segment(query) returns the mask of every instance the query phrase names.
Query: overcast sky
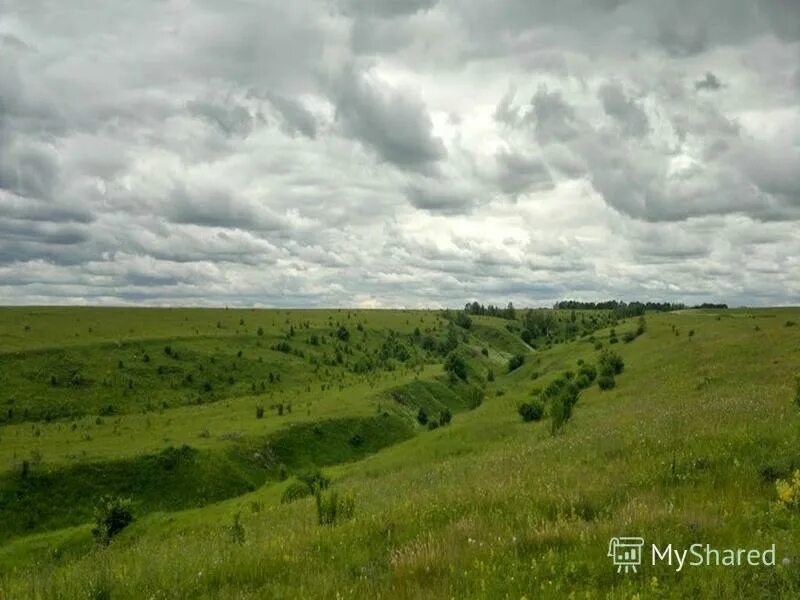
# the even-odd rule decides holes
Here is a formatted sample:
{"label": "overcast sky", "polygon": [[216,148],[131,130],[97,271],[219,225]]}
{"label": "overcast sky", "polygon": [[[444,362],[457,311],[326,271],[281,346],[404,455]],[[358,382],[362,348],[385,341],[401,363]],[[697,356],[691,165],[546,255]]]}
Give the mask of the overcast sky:
{"label": "overcast sky", "polygon": [[800,2],[792,0],[325,0],[135,0],[0,0],[0,303],[194,304],[274,306],[458,306],[471,299],[527,306],[549,304],[557,298],[713,301],[755,305],[800,303]]}

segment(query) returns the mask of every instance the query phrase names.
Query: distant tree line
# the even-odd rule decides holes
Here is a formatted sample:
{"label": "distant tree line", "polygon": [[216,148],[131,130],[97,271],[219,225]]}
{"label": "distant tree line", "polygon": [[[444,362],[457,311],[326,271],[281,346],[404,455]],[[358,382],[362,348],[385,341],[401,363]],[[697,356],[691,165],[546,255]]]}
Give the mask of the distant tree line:
{"label": "distant tree line", "polygon": [[722,303],[704,303],[693,306],[693,308],[702,309],[727,309],[729,305]]}
{"label": "distant tree line", "polygon": [[516,318],[516,310],[514,307],[512,302],[509,302],[505,308],[488,304],[490,305],[484,306],[476,301],[465,305],[465,311],[467,314],[483,316],[493,316],[512,320]]}
{"label": "distant tree line", "polygon": [[624,318],[644,315],[645,311],[650,311],[667,312],[687,308],[683,303],[655,302],[648,302],[644,303],[635,301],[628,303],[621,301],[612,300],[600,302],[584,302],[572,300],[559,301],[554,304],[554,309],[591,310],[611,310],[616,318]]}

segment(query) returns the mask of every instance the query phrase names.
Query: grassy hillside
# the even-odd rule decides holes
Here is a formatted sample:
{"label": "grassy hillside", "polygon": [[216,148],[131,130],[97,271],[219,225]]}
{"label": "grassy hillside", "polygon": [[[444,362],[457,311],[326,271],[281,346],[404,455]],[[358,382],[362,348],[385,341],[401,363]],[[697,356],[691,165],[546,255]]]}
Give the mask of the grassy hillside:
{"label": "grassy hillside", "polygon": [[[468,327],[434,311],[257,311],[158,309],[13,309],[0,309],[0,598],[331,598],[798,597],[800,593],[800,510],[779,503],[775,484],[800,467],[800,418],[795,379],[800,371],[800,309],[697,311],[647,314],[646,323],[559,311],[568,331],[526,343],[522,339],[523,318],[473,317]],[[638,574],[618,574],[606,554],[611,536],[639,535],[662,546],[708,543],[716,547],[777,547],[777,567],[673,568],[644,564]],[[611,350],[625,362],[609,390],[583,383],[569,419],[554,432],[552,414],[566,388],[590,365],[600,373],[603,353]],[[93,507],[103,493],[130,497],[135,520],[105,547],[92,541]],[[334,524],[321,525],[314,495],[287,502],[283,494],[317,467],[331,483],[319,499],[352,498],[352,518],[344,508]],[[522,402],[545,407],[543,419],[524,423],[517,409]],[[508,361],[517,354],[523,363],[510,371]]]}

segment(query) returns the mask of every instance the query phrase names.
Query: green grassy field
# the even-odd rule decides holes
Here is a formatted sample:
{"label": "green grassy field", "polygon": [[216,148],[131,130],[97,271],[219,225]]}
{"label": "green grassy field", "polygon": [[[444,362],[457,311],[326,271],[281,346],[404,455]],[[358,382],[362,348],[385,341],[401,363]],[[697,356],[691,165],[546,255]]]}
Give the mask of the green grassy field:
{"label": "green grassy field", "polygon": [[[800,408],[795,399],[800,360],[800,309],[693,310],[646,314],[646,331],[628,343],[622,338],[640,325],[636,318],[617,321],[595,311],[553,311],[565,323],[590,323],[576,333],[529,345],[521,339],[522,310],[515,320],[473,316],[469,327],[451,324],[452,315],[433,311],[0,308],[0,598],[573,598],[800,597],[800,509],[779,502],[775,484],[800,468]],[[658,545],[763,548],[775,543],[778,560],[775,567],[674,567],[644,564],[638,573],[618,574],[607,554],[610,537],[636,535]],[[560,381],[576,381],[582,365],[596,365],[607,349],[625,361],[612,389],[601,390],[596,381],[583,389],[565,425],[554,432],[547,390]],[[354,511],[322,526],[314,495],[283,502],[284,492],[316,467],[331,481],[319,498],[350,497]],[[94,506],[106,494],[130,498],[134,521],[105,546],[92,536]],[[522,403],[542,403],[546,411],[541,421],[524,422],[516,409]],[[463,362],[463,377],[448,374],[444,367],[455,355]],[[508,373],[514,354],[525,362]]]}

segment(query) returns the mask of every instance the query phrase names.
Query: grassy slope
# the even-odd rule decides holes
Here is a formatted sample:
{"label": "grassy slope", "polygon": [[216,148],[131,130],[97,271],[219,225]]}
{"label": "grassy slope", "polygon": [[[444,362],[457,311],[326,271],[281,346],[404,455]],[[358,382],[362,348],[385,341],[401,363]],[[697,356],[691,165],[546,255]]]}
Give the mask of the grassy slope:
{"label": "grassy slope", "polygon": [[[316,526],[312,499],[281,506],[278,500],[285,484],[273,483],[236,498],[192,510],[144,515],[106,550],[91,549],[86,525],[22,538],[0,547],[0,565],[21,567],[34,559],[39,562],[35,578],[22,572],[0,575],[0,597],[78,597],[110,591],[112,597],[266,597],[566,597],[571,591],[582,597],[720,597],[796,597],[800,592],[797,558],[800,518],[776,507],[773,479],[800,465],[800,417],[791,400],[800,357],[800,328],[784,327],[785,320],[800,321],[798,309],[757,311],[699,312],[648,316],[648,332],[630,344],[616,345],[627,365],[614,390],[602,393],[595,387],[584,393],[566,430],[553,438],[546,423],[522,424],[516,415],[515,404],[581,358],[592,362],[597,354],[592,343],[575,341],[529,356],[522,368],[491,383],[487,400],[475,411],[459,413],[449,427],[420,434],[359,461],[330,468],[335,487],[352,492],[358,501],[354,520],[332,528]],[[649,541],[679,545],[699,541],[721,546],[778,546],[778,556],[794,558],[793,566],[773,569],[696,569],[677,574],[664,568],[645,567],[641,576],[617,576],[604,554],[611,535],[642,535]],[[225,527],[239,510],[247,534],[244,546],[232,542]],[[22,436],[23,425],[0,429],[1,444]],[[402,384],[393,373],[369,390]],[[42,435],[16,442],[19,453]],[[165,411],[200,411],[220,404]],[[114,455],[115,439],[107,440],[108,455]],[[257,421],[240,416],[236,426]]]}

